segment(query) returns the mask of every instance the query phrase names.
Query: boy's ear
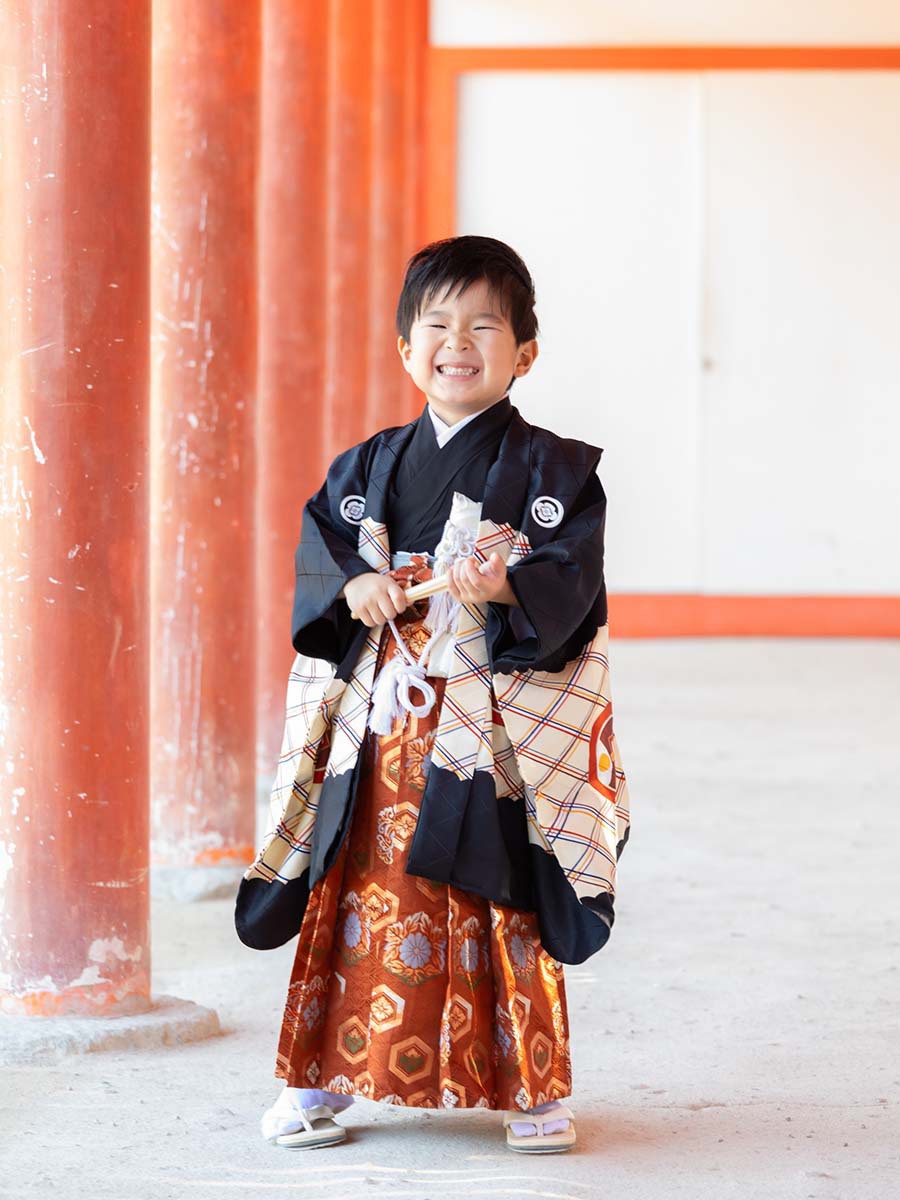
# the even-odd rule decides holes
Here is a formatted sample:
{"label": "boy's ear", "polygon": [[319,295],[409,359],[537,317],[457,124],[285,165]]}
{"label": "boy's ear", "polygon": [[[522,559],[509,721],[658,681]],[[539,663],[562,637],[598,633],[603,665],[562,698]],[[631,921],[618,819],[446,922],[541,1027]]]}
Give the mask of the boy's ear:
{"label": "boy's ear", "polygon": [[405,369],[409,372],[409,359],[411,352],[411,346],[401,335],[398,336],[397,347]]}
{"label": "boy's ear", "polygon": [[515,377],[520,377],[528,373],[538,355],[539,349],[537,339],[532,339],[523,343],[518,346],[517,358],[514,370]]}

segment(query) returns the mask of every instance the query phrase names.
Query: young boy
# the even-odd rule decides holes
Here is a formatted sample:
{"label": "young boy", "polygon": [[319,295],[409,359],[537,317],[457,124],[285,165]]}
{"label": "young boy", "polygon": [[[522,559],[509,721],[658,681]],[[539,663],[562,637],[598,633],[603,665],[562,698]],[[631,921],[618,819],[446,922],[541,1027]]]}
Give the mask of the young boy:
{"label": "young boy", "polygon": [[[579,963],[605,945],[614,921],[615,869],[631,828],[627,790],[613,730],[608,671],[603,549],[606,497],[595,470],[602,450],[528,424],[508,400],[511,387],[534,365],[538,352],[533,282],[519,255],[495,238],[463,236],[432,243],[410,259],[397,311],[398,353],[428,404],[415,422],[378,433],[338,456],[303,515],[291,636],[298,655],[290,679],[284,745],[272,796],[272,825],[238,892],[235,921],[242,942],[265,950],[299,937],[278,1048],[276,1074],[287,1086],[263,1120],[263,1135],[283,1147],[328,1146],[347,1137],[333,1116],[356,1096],[413,1107],[479,1107],[505,1110],[506,1144],[519,1152],[565,1150],[574,1145],[569,1040],[562,962]],[[439,579],[444,586],[427,600],[409,602],[408,587]]]}

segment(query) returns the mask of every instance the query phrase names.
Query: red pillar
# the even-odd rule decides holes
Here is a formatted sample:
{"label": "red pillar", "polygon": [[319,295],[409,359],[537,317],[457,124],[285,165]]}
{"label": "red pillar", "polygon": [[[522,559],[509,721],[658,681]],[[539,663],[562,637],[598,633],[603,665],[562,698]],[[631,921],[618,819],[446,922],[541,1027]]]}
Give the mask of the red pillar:
{"label": "red pillar", "polygon": [[148,808],[147,697],[149,651],[147,597],[148,444],[148,284],[150,43],[150,0],[112,6],[103,0],[60,0],[49,6],[9,0],[0,9],[0,376],[2,387],[0,458],[0,772],[0,1012],[23,1015],[117,1015],[149,1008]]}
{"label": "red pillar", "polygon": [[406,260],[421,243],[423,73],[427,43],[427,0],[272,0],[265,5],[260,200],[260,330],[258,447],[260,459],[258,499],[259,775],[261,788],[269,787],[280,738],[287,674],[292,656],[289,634],[293,584],[293,554],[299,536],[302,506],[336,453],[382,427],[408,421],[422,403],[397,356],[394,314]]}
{"label": "red pillar", "polygon": [[325,184],[326,193],[325,266],[325,374],[323,394],[323,453],[326,457],[366,436],[368,402],[370,303],[370,232],[372,125],[373,5],[371,0],[331,0],[328,35],[328,89],[325,112],[326,131]]}
{"label": "red pillar", "polygon": [[[369,221],[370,298],[369,355],[365,437],[380,428],[413,419],[425,402],[402,367],[396,347],[395,310],[407,260],[422,243],[423,216],[424,71],[428,38],[428,5],[417,0],[374,0],[372,112],[371,201]],[[345,447],[336,445],[333,454]]]}
{"label": "red pillar", "polygon": [[258,602],[257,767],[261,793],[271,786],[273,764],[280,748],[276,714],[283,709],[290,648],[290,619],[293,585],[293,554],[303,501],[317,487],[323,470],[324,306],[326,199],[324,184],[326,132],[322,115],[326,102],[328,0],[312,0],[299,4],[286,0],[270,0],[263,6],[263,52],[259,210],[259,345],[257,450],[261,467],[257,495],[258,565]]}
{"label": "red pillar", "polygon": [[255,199],[259,58],[259,0],[158,0],[154,7],[153,154],[153,401],[152,638],[153,864],[180,869],[195,865],[245,864],[254,856],[254,536],[256,317]]}

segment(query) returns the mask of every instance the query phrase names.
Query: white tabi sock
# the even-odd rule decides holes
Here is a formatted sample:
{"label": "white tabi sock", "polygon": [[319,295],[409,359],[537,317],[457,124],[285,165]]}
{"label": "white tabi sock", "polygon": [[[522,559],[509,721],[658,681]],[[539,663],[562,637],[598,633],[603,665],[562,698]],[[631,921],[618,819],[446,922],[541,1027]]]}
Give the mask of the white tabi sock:
{"label": "white tabi sock", "polygon": [[319,1089],[305,1089],[285,1086],[274,1104],[261,1118],[261,1128],[263,1137],[268,1140],[281,1135],[296,1132],[304,1128],[299,1112],[300,1108],[309,1109],[320,1104],[327,1105],[337,1112],[347,1108],[355,1101],[352,1095],[333,1093]]}

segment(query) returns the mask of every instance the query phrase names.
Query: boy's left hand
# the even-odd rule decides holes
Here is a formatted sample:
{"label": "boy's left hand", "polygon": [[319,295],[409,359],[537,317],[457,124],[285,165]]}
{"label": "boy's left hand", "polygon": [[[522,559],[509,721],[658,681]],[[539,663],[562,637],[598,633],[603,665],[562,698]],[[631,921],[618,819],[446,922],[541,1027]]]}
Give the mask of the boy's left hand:
{"label": "boy's left hand", "polygon": [[474,555],[458,561],[452,565],[448,573],[449,578],[448,590],[455,599],[465,603],[486,603],[492,601],[517,605],[516,597],[508,583],[506,565],[498,553],[493,552],[487,560],[481,565]]}

